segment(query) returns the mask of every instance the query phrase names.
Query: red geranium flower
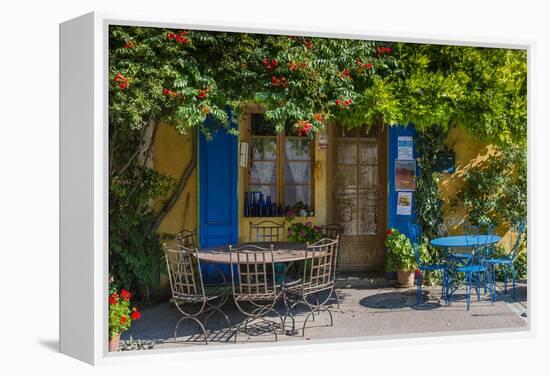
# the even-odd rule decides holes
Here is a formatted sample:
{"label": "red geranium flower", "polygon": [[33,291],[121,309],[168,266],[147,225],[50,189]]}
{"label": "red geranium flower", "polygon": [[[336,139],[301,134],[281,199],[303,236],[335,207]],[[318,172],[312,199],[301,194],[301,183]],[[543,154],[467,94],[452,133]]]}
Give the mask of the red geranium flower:
{"label": "red geranium flower", "polygon": [[341,76],[345,78],[349,78],[350,77],[350,73],[349,69],[345,68],[341,73]]}
{"label": "red geranium flower", "polygon": [[109,295],[109,305],[113,305],[117,303],[117,295],[113,293],[114,294]]}
{"label": "red geranium flower", "polygon": [[136,310],[132,312],[131,317],[132,320],[136,320],[140,319],[141,316],[140,313]]}
{"label": "red geranium flower", "polygon": [[124,316],[120,316],[122,317],[120,319],[121,323],[125,323],[127,320],[128,319]]}
{"label": "red geranium flower", "polygon": [[391,235],[392,233],[392,229],[388,229],[386,232],[387,235]]}
{"label": "red geranium flower", "polygon": [[130,292],[125,289],[122,289],[120,293],[121,297],[126,300],[130,300],[132,296]]}

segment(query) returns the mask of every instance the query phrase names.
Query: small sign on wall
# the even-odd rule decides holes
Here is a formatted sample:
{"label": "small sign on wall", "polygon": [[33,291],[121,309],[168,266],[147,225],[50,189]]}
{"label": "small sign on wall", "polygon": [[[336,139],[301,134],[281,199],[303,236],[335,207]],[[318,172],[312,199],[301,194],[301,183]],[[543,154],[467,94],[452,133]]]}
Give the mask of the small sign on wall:
{"label": "small sign on wall", "polygon": [[412,199],[413,193],[411,192],[398,192],[397,205],[397,209],[396,214],[399,215],[411,215],[412,211]]}
{"label": "small sign on wall", "polygon": [[415,191],[415,180],[414,182],[416,161],[414,160],[395,160],[395,191]]}
{"label": "small sign on wall", "polygon": [[240,145],[240,156],[239,163],[241,167],[243,167],[247,168],[248,166],[248,146],[249,146],[247,142],[241,142]]}
{"label": "small sign on wall", "polygon": [[413,158],[413,138],[410,136],[399,136],[398,139],[398,160],[412,160]]}
{"label": "small sign on wall", "polygon": [[318,146],[319,150],[326,150],[328,147],[328,137],[326,132],[321,132],[320,134],[319,132],[318,142]]}

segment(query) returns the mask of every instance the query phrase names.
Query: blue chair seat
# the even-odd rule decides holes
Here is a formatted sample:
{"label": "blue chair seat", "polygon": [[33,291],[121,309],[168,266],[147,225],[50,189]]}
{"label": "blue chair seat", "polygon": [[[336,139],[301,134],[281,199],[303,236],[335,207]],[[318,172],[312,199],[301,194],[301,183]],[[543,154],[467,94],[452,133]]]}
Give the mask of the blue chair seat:
{"label": "blue chair seat", "polygon": [[511,264],[513,263],[512,259],[500,258],[492,258],[494,259],[489,259],[485,260],[485,263],[490,264]]}
{"label": "blue chair seat", "polygon": [[432,265],[423,265],[419,266],[419,270],[426,271],[431,271],[447,269],[447,265],[441,264],[434,264]]}
{"label": "blue chair seat", "polygon": [[478,265],[469,265],[467,266],[461,267],[457,269],[457,271],[467,273],[473,273],[482,272],[487,270],[487,268],[486,266]]}

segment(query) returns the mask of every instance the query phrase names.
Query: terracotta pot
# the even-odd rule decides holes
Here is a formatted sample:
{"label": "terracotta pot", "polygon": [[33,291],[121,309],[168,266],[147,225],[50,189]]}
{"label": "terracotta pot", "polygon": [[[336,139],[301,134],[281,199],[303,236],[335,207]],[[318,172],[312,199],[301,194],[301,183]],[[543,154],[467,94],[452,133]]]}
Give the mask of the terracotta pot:
{"label": "terracotta pot", "polygon": [[404,271],[398,270],[397,273],[397,286],[400,288],[404,288],[411,287],[414,285],[414,281],[415,271]]}
{"label": "terracotta pot", "polygon": [[120,334],[117,335],[109,339],[109,352],[115,352],[119,350],[120,338]]}

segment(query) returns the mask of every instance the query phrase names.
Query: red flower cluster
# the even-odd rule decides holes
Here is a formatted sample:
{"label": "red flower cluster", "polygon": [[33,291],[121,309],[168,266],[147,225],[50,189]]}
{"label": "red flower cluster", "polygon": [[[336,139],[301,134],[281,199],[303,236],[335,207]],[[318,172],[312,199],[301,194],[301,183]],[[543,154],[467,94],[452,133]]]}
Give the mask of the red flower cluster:
{"label": "red flower cluster", "polygon": [[267,59],[269,58],[264,58],[262,61],[262,63],[267,70],[271,71],[275,69],[278,65],[278,61],[274,59],[273,60]]}
{"label": "red flower cluster", "polygon": [[173,91],[166,88],[163,88],[162,93],[167,96],[176,97],[180,95],[178,93]]}
{"label": "red flower cluster", "polygon": [[122,289],[120,293],[120,295],[124,300],[128,301],[130,300],[132,296],[130,292],[125,289]]}
{"label": "red flower cluster", "polygon": [[199,100],[203,100],[207,98],[208,97],[208,93],[209,89],[207,88],[203,89],[199,89],[199,95],[198,93],[197,97]]}
{"label": "red flower cluster", "polygon": [[137,308],[133,307],[133,310],[131,314],[131,319],[133,320],[137,320],[141,318],[141,314],[137,311]]}
{"label": "red flower cluster", "polygon": [[374,66],[373,65],[372,63],[363,63],[360,59],[356,59],[356,63],[359,68],[362,69],[370,69]]}
{"label": "red flower cluster", "polygon": [[305,41],[304,39],[304,44],[307,49],[312,49],[314,45],[311,41],[306,39]]}
{"label": "red flower cluster", "polygon": [[130,41],[127,41],[123,47],[123,48],[128,49],[134,48],[136,46],[136,42],[132,40],[128,40]]}
{"label": "red flower cluster", "polygon": [[317,113],[313,115],[313,118],[317,121],[321,122],[323,118],[322,114]]}
{"label": "red flower cluster", "polygon": [[124,77],[120,72],[115,75],[114,80],[117,84],[118,83],[120,89],[123,90],[128,88],[129,81],[128,78]]}
{"label": "red flower cluster", "polygon": [[388,229],[386,232],[387,235],[391,235],[393,233],[392,230],[393,229]]}
{"label": "red flower cluster", "polygon": [[340,73],[343,78],[350,78],[350,72],[348,68],[346,68]]}
{"label": "red flower cluster", "polygon": [[346,107],[350,105],[353,101],[351,98],[346,100],[338,99],[335,100],[335,104],[340,107]]}
{"label": "red flower cluster", "polygon": [[189,44],[189,39],[184,36],[189,34],[189,32],[187,31],[183,31],[178,34],[172,33],[174,32],[170,32],[167,34],[167,38],[172,40],[176,40],[177,42],[185,44]]}
{"label": "red flower cluster", "polygon": [[381,55],[386,54],[388,54],[392,52],[392,48],[390,47],[377,47],[377,53]]}
{"label": "red flower cluster", "polygon": [[288,86],[288,82],[286,78],[287,77],[282,76],[279,78],[275,77],[277,76],[272,76],[271,81],[272,85],[277,86],[279,86],[285,88]]}
{"label": "red flower cluster", "polygon": [[127,319],[126,316],[121,316],[120,319],[121,323],[126,323]]}
{"label": "red flower cluster", "polygon": [[116,293],[111,293],[113,294],[109,295],[109,305],[115,305],[117,303],[118,299],[118,297]]}
{"label": "red flower cluster", "polygon": [[305,136],[309,133],[313,126],[312,125],[310,122],[303,120],[301,120],[296,123],[296,132],[298,136]]}

